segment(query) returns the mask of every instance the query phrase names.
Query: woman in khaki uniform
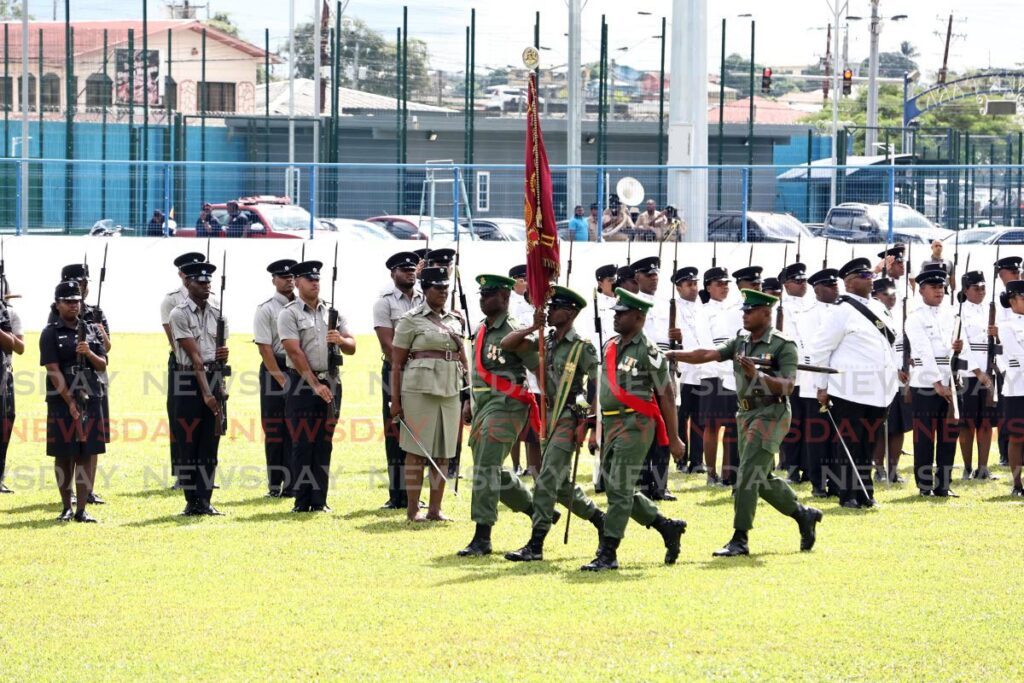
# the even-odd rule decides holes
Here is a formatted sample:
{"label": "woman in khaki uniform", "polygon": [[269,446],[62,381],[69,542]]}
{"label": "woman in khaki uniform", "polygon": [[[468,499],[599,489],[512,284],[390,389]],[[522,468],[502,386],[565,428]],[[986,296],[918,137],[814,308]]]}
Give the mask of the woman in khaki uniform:
{"label": "woman in khaki uniform", "polygon": [[[423,268],[419,277],[425,301],[400,318],[394,331],[391,380],[392,391],[391,416],[399,422],[400,445],[405,454],[405,482],[408,495],[407,515],[410,522],[448,520],[440,509],[444,491],[448,459],[455,457],[466,384],[465,375],[468,365],[463,344],[463,321],[459,315],[447,308],[449,281],[447,268]],[[418,510],[425,466],[430,468],[430,495],[427,513],[424,517]],[[436,468],[429,463],[428,456],[433,459]]]}

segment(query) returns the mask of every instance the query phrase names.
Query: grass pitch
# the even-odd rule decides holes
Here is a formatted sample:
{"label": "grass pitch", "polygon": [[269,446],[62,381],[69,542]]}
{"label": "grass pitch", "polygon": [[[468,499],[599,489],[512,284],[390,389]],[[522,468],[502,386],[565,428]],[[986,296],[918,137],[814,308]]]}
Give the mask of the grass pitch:
{"label": "grass pitch", "polygon": [[[330,515],[289,515],[290,501],[266,498],[254,374],[259,362],[255,347],[239,336],[231,342],[236,376],[230,406],[234,437],[222,441],[216,505],[228,515],[221,518],[179,518],[183,496],[168,489],[163,384],[166,342],[161,335],[122,335],[114,337],[112,410],[120,435],[100,461],[99,491],[109,504],[90,508],[99,525],[58,524],[59,501],[38,421],[45,418],[38,363],[37,337],[29,337],[27,355],[16,359],[19,426],[8,460],[9,483],[18,493],[0,498],[3,568],[0,575],[0,676],[6,679],[227,679],[688,680],[698,678],[808,680],[1020,680],[1023,676],[1019,577],[1024,564],[1024,506],[1010,498],[1006,471],[996,483],[957,482],[960,500],[919,499],[913,486],[878,488],[881,509],[851,513],[827,501],[815,551],[801,555],[795,523],[762,504],[751,537],[751,558],[713,561],[710,554],[731,535],[731,499],[727,491],[705,489],[702,478],[673,474],[671,485],[680,501],[661,505],[663,513],[689,521],[678,566],[666,567],[658,534],[631,524],[620,548],[621,571],[591,576],[576,569],[592,557],[597,542],[591,525],[576,519],[568,547],[561,543],[564,520],[549,536],[544,562],[518,566],[500,557],[529,538],[528,518],[503,510],[493,535],[495,555],[466,561],[453,556],[472,536],[468,488],[445,498],[453,523],[409,526],[401,513],[378,510],[387,497],[379,423],[378,356],[373,338],[359,338],[359,353],[346,362],[342,421],[334,448]],[[797,490],[803,503],[812,500],[805,484]],[[589,487],[589,466],[581,465],[581,478]]]}

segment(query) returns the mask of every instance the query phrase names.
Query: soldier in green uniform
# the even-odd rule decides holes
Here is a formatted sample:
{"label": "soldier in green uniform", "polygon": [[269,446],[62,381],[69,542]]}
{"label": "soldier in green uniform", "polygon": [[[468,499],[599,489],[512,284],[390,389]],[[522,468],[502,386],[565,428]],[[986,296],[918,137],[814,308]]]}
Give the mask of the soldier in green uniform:
{"label": "soldier in green uniform", "polygon": [[675,459],[684,458],[685,448],[678,437],[675,403],[668,366],[660,348],[643,333],[646,315],[653,305],[653,299],[619,288],[616,292],[614,327],[619,336],[610,340],[603,351],[605,376],[601,378],[600,396],[603,424],[602,459],[608,504],[604,527],[595,559],[580,568],[585,571],[618,569],[617,550],[630,518],[647,527],[652,527],[661,534],[666,547],[665,564],[674,564],[679,555],[681,535],[685,532],[687,522],[663,517],[653,502],[635,489],[643,462],[654,439],[661,445],[668,446]]}
{"label": "soldier in green uniform", "polygon": [[[491,553],[491,529],[497,518],[499,500],[514,511],[533,516],[533,496],[517,477],[502,465],[528,418],[539,431],[539,411],[534,398],[525,385],[525,368],[537,369],[538,355],[535,348],[518,352],[504,352],[499,344],[503,338],[520,326],[509,316],[508,307],[514,280],[500,275],[483,274],[475,280],[480,287],[480,307],[485,319],[474,333],[472,367],[472,402],[463,412],[463,421],[471,426],[469,444],[473,452],[474,464],[471,516],[476,525],[475,534],[468,546],[458,552],[458,556],[479,556]],[[553,523],[560,517],[556,511]]]}
{"label": "soldier in green uniform", "polygon": [[[763,498],[780,512],[795,519],[799,526],[802,551],[809,551],[814,546],[816,525],[822,518],[822,511],[800,505],[789,485],[771,473],[775,456],[790,427],[791,413],[788,397],[793,391],[798,359],[795,343],[772,328],[772,306],[778,301],[775,297],[750,289],[743,289],[743,325],[745,331],[715,349],[699,349],[688,351],[668,351],[669,357],[682,362],[697,364],[732,360],[737,386],[738,406],[737,421],[739,464],[734,501],[734,536],[724,547],[714,553],[716,557],[748,555],[748,531],[752,528],[758,497]],[[752,358],[771,360],[771,367],[766,369],[754,364]]]}
{"label": "soldier in green uniform", "polygon": [[[536,477],[533,498],[532,533],[527,545],[504,556],[511,561],[542,561],[544,540],[550,530],[556,501],[578,516],[589,521],[597,528],[599,537],[603,531],[604,515],[570,478],[573,455],[583,442],[587,431],[586,409],[578,404],[578,398],[584,398],[586,405],[593,405],[596,385],[597,354],[593,344],[579,336],[573,326],[579,311],[586,307],[586,301],[575,291],[556,285],[548,305],[548,322],[554,328],[546,337],[547,439],[543,448],[541,469]],[[531,327],[513,331],[500,342],[503,351],[524,353],[537,347],[536,333],[545,330],[544,308],[537,308]]]}

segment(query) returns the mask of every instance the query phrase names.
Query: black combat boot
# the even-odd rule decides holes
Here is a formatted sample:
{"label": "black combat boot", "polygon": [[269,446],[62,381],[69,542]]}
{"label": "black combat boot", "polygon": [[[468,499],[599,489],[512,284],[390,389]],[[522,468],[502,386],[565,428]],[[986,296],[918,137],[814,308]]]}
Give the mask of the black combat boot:
{"label": "black combat boot", "polygon": [[[552,511],[551,525],[553,526],[557,524],[561,518],[561,514],[557,509]],[[534,510],[532,503],[528,508],[522,511],[527,517],[531,519],[532,524],[532,517]]]}
{"label": "black combat boot", "polygon": [[816,525],[823,519],[823,513],[817,509],[798,505],[797,509],[792,516],[798,522],[801,537],[800,548],[801,551],[809,551],[813,548],[816,538]]}
{"label": "black combat boot", "polygon": [[588,521],[596,528],[600,542],[601,537],[604,533],[605,515],[600,509],[595,509],[594,513]]}
{"label": "black combat boot", "polygon": [[685,521],[672,519],[667,518],[659,514],[651,526],[653,528],[661,534],[666,548],[665,563],[670,565],[675,563],[680,553],[680,539],[682,534],[685,533],[687,525]]}
{"label": "black combat boot", "polygon": [[745,555],[749,555],[748,540],[747,530],[735,530],[732,539],[721,549],[714,551],[713,557],[731,557]]}
{"label": "black combat boot", "polygon": [[543,560],[543,549],[544,541],[548,532],[547,530],[541,530],[536,527],[534,527],[530,538],[526,545],[519,549],[505,554],[505,559],[515,562],[526,562]]}
{"label": "black combat boot", "polygon": [[461,557],[474,556],[481,556],[490,554],[492,550],[490,537],[491,535],[491,526],[483,524],[476,524],[476,529],[473,538],[468,546],[458,552],[457,555]]}
{"label": "black combat boot", "polygon": [[602,536],[596,556],[591,562],[581,567],[581,571],[593,571],[616,570],[618,569],[617,557],[616,552],[621,539]]}

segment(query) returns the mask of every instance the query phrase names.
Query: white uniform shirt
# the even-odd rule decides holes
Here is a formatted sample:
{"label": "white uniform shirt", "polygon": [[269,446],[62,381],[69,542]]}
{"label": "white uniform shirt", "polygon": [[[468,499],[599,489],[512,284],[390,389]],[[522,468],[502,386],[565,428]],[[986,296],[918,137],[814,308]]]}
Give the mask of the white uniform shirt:
{"label": "white uniform shirt", "polygon": [[[800,340],[798,344],[799,361],[806,364],[810,362],[809,353],[810,343],[814,338],[823,320],[835,307],[831,304],[823,303],[815,298],[807,308],[796,318],[794,325],[786,324],[788,335],[796,329],[796,337]],[[818,379],[814,373],[798,370],[796,378],[800,398],[816,398],[818,386]]]}
{"label": "white uniform shirt", "polygon": [[[608,341],[616,334],[614,330],[614,315],[615,311],[611,309],[616,303],[617,299],[613,296],[608,296],[598,291],[597,300],[598,315],[601,322],[601,336],[604,342]],[[592,341],[596,349],[601,350],[603,346],[595,329]]]}
{"label": "white uniform shirt", "polygon": [[[912,364],[910,374],[910,387],[915,388],[931,388],[935,382],[949,384],[951,377],[950,359],[954,334],[955,315],[949,307],[942,305],[934,306],[922,305],[907,317],[906,334],[910,344]],[[968,360],[969,369],[974,369]]]}
{"label": "white uniform shirt", "polygon": [[[733,302],[717,302],[710,300],[708,306],[712,308],[708,311],[711,316],[710,327],[713,346],[720,346],[735,338],[738,332],[743,330],[741,308]],[[724,361],[705,364],[716,373],[711,376],[720,378],[722,387],[731,391],[736,391],[736,384],[732,361]]]}
{"label": "white uniform shirt", "polygon": [[[964,348],[961,357],[967,360],[969,367],[986,369],[987,365],[988,337],[988,304],[975,304],[965,300],[961,313],[962,327],[962,336],[964,343]],[[961,370],[959,376],[964,377],[974,376],[973,371]]]}
{"label": "white uniform shirt", "polygon": [[[809,344],[807,354],[811,364],[828,366],[841,371],[836,375],[821,374],[815,377],[818,389],[827,389],[829,394],[852,402],[883,408],[888,406],[897,391],[897,365],[895,353],[888,340],[873,323],[849,303],[836,304],[818,323],[818,329]],[[889,317],[885,315],[885,307],[879,302],[852,295],[847,295],[865,305],[892,331]]]}
{"label": "white uniform shirt", "polygon": [[644,331],[645,335],[660,348],[664,350],[668,349],[669,343],[668,331],[669,311],[669,299],[662,297],[652,296],[654,303],[652,307],[647,313],[645,318]]}
{"label": "white uniform shirt", "polygon": [[1010,316],[1000,327],[1000,337],[1003,347],[1002,357],[1006,366],[1006,373],[1002,387],[1002,395],[1011,397],[1024,396],[1024,317],[1010,312]]}
{"label": "white uniform shirt", "polygon": [[[714,347],[710,332],[709,322],[705,313],[704,306],[697,301],[690,302],[677,297],[677,324],[681,331],[682,337],[681,346],[682,350],[706,349]],[[702,377],[701,366],[685,363],[677,363],[680,375],[680,384],[699,386]]]}
{"label": "white uniform shirt", "polygon": [[[526,301],[525,297],[511,290],[509,304],[509,315],[521,325],[530,328],[533,324],[534,308],[530,303]],[[527,385],[530,392],[536,394],[540,393],[539,383],[536,374],[526,368],[526,373]]]}

